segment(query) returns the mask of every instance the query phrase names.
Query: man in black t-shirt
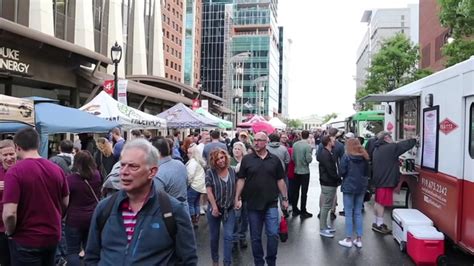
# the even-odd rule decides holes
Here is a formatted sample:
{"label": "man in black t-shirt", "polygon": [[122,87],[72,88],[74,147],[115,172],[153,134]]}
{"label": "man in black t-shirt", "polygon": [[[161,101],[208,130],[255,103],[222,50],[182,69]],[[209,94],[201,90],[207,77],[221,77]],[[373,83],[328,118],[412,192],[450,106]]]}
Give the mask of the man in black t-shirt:
{"label": "man in black t-shirt", "polygon": [[261,240],[263,224],[266,226],[267,242],[267,248],[266,263],[269,265],[275,265],[279,238],[278,232],[279,226],[278,198],[279,194],[283,195],[282,200],[282,205],[285,211],[288,207],[287,190],[284,179],[285,174],[280,161],[277,156],[270,154],[266,148],[268,140],[267,134],[260,132],[255,135],[254,142],[255,153],[246,155],[242,160],[238,176],[235,204],[237,209],[241,208],[242,204],[242,198],[247,204],[248,214],[252,243],[252,248],[255,265],[261,265],[265,264],[264,258],[264,253]]}

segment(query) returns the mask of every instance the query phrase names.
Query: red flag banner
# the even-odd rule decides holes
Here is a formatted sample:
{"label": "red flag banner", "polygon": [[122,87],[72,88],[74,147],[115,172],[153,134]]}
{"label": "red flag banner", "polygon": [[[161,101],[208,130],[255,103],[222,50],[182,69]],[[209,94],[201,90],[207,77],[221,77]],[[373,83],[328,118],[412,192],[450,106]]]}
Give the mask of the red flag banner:
{"label": "red flag banner", "polygon": [[114,80],[105,80],[103,84],[103,90],[108,94],[113,97],[114,91]]}
{"label": "red flag banner", "polygon": [[192,108],[192,110],[196,110],[200,108],[200,100],[198,99],[193,99]]}

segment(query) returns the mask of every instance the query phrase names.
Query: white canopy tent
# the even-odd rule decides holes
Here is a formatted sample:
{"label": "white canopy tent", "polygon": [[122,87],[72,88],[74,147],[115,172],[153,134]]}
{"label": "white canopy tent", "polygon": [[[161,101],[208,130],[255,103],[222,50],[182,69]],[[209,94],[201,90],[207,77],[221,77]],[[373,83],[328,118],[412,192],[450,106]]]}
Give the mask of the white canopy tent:
{"label": "white canopy tent", "polygon": [[153,115],[149,114],[128,106],[117,101],[102,90],[96,97],[79,109],[108,120],[115,121],[120,124],[122,128],[126,130],[137,129],[166,129],[166,120]]}
{"label": "white canopy tent", "polygon": [[286,129],[287,125],[281,121],[278,117],[274,117],[272,118],[268,121],[274,128],[282,130]]}

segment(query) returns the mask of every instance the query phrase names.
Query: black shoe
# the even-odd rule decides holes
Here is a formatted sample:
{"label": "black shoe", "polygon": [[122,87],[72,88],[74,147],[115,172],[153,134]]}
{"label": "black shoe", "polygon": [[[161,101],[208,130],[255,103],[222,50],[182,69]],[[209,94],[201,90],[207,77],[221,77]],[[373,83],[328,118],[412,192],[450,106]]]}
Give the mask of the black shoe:
{"label": "black shoe", "polygon": [[309,218],[313,217],[313,214],[310,213],[306,211],[302,212],[301,213],[301,218]]}
{"label": "black shoe", "polygon": [[301,214],[301,211],[299,209],[295,208],[294,210],[293,208],[292,215],[293,217],[297,216]]}
{"label": "black shoe", "polygon": [[238,242],[233,242],[232,252],[237,252],[238,250]]}
{"label": "black shoe", "polygon": [[240,243],[240,248],[244,249],[248,247],[248,243],[247,243],[246,239],[242,239],[238,242]]}
{"label": "black shoe", "polygon": [[320,219],[320,213],[318,213],[317,218]]}
{"label": "black shoe", "polygon": [[341,216],[345,216],[345,211],[340,211],[339,214]]}
{"label": "black shoe", "polygon": [[283,210],[282,212],[285,218],[288,218],[289,217],[289,213],[288,210]]}
{"label": "black shoe", "polygon": [[330,218],[331,220],[335,220],[337,217],[335,213],[331,212],[330,214]]}

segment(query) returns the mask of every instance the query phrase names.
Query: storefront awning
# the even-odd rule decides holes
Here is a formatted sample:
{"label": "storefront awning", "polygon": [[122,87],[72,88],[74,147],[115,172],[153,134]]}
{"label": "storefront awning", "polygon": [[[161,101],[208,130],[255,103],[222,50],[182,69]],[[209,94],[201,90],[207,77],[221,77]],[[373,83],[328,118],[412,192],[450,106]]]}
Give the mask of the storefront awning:
{"label": "storefront awning", "polygon": [[358,100],[358,102],[395,102],[416,98],[421,96],[418,95],[412,95],[414,94],[408,95],[401,95],[381,94],[370,94]]}
{"label": "storefront awning", "polygon": [[[187,105],[192,105],[192,100],[178,94],[155,87],[148,85],[136,82],[129,80],[127,90],[132,93],[172,102],[175,103],[183,103]],[[113,75],[108,74],[100,72],[95,72],[93,76],[91,71],[85,69],[81,69],[76,73],[80,76],[92,83],[99,86],[102,86],[105,80],[112,80],[114,79]]]}
{"label": "storefront awning", "polygon": [[110,64],[112,64],[112,60],[109,58],[99,53],[97,53],[86,48],[67,41],[62,40],[55,37],[33,29],[24,26],[13,22],[3,18],[0,18],[0,31],[5,31],[10,33],[16,35],[29,39],[61,49],[80,56],[89,62],[94,64],[98,63],[105,67]]}

